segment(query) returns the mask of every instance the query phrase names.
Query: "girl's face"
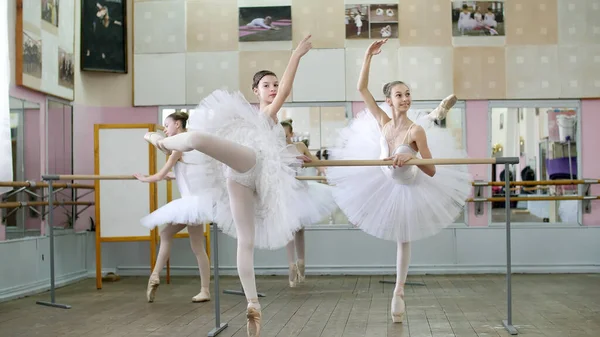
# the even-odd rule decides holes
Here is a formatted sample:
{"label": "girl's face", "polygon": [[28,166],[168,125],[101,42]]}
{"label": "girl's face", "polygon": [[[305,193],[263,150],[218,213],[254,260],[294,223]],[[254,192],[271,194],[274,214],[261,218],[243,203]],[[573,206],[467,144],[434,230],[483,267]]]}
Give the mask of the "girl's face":
{"label": "girl's face", "polygon": [[277,94],[279,85],[277,77],[270,75],[265,75],[260,81],[257,88],[254,89],[254,92],[260,100],[268,104],[272,103]]}
{"label": "girl's face", "polygon": [[181,123],[180,121],[176,121],[171,118],[166,118],[164,124],[164,133],[165,133],[167,137],[173,136],[179,133],[181,129]]}
{"label": "girl's face", "polygon": [[386,102],[396,111],[399,112],[404,113],[408,111],[411,105],[412,101],[410,90],[406,85],[402,84],[398,84],[391,88],[390,98],[386,98]]}

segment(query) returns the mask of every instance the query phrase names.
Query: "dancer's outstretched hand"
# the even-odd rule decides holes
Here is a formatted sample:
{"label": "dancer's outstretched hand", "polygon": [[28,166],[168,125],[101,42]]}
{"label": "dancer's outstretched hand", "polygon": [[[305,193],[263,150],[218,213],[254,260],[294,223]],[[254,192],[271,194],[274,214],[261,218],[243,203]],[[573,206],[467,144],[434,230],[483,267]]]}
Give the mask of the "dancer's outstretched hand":
{"label": "dancer's outstretched hand", "polygon": [[309,163],[312,162],[312,159],[309,157],[305,155],[302,155],[295,158],[300,159],[305,163]]}
{"label": "dancer's outstretched hand", "polygon": [[368,48],[366,53],[368,54],[366,55],[376,55],[380,53],[381,51],[381,46],[387,42],[388,41],[387,37],[386,39],[380,40],[378,40],[372,43]]}
{"label": "dancer's outstretched hand", "polygon": [[294,52],[300,57],[304,56],[312,47],[312,43],[308,40],[313,36],[309,34],[299,43]]}
{"label": "dancer's outstretched hand", "polygon": [[149,180],[147,176],[139,173],[136,173],[132,175],[134,176],[134,177],[140,181],[145,182],[149,182]]}
{"label": "dancer's outstretched hand", "polygon": [[415,158],[412,155],[404,153],[400,153],[384,159],[385,160],[392,160],[392,166],[395,167],[401,167],[407,162]]}

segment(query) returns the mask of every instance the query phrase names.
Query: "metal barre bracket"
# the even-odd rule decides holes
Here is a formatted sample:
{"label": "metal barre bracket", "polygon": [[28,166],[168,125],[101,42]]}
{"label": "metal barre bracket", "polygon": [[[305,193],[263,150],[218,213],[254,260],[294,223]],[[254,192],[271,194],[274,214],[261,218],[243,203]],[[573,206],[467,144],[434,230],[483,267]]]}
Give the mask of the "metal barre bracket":
{"label": "metal barre bracket", "polygon": [[496,164],[519,164],[520,161],[518,157],[497,157],[496,160]]}
{"label": "metal barre bracket", "polygon": [[483,193],[483,189],[487,184],[488,183],[480,180],[476,180],[474,184],[474,193],[473,197],[474,201],[474,208],[475,206],[474,212],[476,216],[482,216],[484,213],[484,204],[487,200],[484,197]]}
{"label": "metal barre bracket", "polygon": [[582,193],[583,197],[582,204],[582,209],[584,214],[588,214],[592,213],[591,201],[592,199],[596,199],[596,197],[591,197],[590,194],[591,187],[591,183],[597,181],[592,181],[588,179],[585,179],[582,188]]}
{"label": "metal barre bracket", "polygon": [[55,180],[59,180],[59,175],[42,175],[42,180],[48,180],[50,181]]}

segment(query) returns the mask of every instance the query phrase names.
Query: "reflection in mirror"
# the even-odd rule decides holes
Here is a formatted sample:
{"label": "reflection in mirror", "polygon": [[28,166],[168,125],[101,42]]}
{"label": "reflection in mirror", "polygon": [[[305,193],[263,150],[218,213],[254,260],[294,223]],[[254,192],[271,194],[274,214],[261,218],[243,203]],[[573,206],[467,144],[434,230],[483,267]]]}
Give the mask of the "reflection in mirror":
{"label": "reflection in mirror", "polygon": [[[577,144],[578,137],[576,133],[577,117],[576,109],[564,108],[541,108],[492,108],[491,115],[492,126],[491,135],[491,155],[495,157],[520,157],[520,163],[512,166],[508,175],[504,171],[504,165],[492,165],[492,181],[505,181],[506,175],[512,181],[539,181],[563,179],[577,179]],[[578,201],[545,201],[519,201],[511,202],[511,221],[516,222],[525,222],[578,223]],[[577,194],[577,185],[553,186],[536,185],[538,186],[516,186],[511,189],[511,197],[546,196],[556,196]],[[491,203],[492,211],[492,222],[505,222],[506,218],[504,201]],[[503,186],[493,186],[492,197],[504,197],[505,193]]]}
{"label": "reflection in mirror", "polygon": [[[12,147],[13,181],[39,181],[41,176],[40,149],[40,109],[39,104],[23,100],[13,97],[9,97],[11,135]],[[6,225],[6,239],[15,239],[27,236],[36,236],[40,234],[41,219],[39,215],[25,207],[21,208],[3,209],[0,213]],[[1,202],[24,202],[41,200],[27,193],[9,193],[1,195]],[[39,193],[43,190],[28,189],[33,193]]]}
{"label": "reflection in mirror", "polygon": [[[46,172],[54,174],[73,174],[73,150],[72,141],[73,137],[72,120],[72,106],[68,103],[47,99],[47,136],[46,140],[47,150],[47,161]],[[54,211],[54,226],[57,228],[73,228],[74,220],[72,214],[76,214],[77,206],[66,206],[58,208],[58,212]],[[55,200],[63,202],[66,201],[75,201],[76,189],[65,189],[55,191]]]}

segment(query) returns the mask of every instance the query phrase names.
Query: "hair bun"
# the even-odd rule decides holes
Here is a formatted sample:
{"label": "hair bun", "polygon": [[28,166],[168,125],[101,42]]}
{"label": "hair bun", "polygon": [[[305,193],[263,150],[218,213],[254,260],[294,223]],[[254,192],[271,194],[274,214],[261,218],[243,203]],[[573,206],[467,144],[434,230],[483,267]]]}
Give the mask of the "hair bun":
{"label": "hair bun", "polygon": [[289,119],[283,120],[282,123],[287,123],[292,124],[293,122],[293,121],[290,117]]}

